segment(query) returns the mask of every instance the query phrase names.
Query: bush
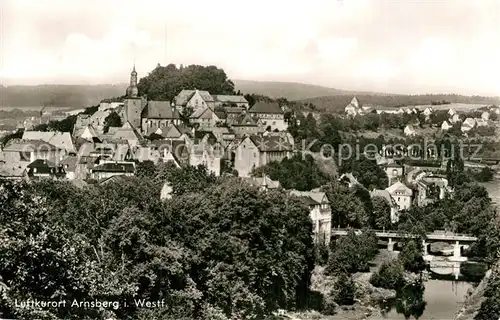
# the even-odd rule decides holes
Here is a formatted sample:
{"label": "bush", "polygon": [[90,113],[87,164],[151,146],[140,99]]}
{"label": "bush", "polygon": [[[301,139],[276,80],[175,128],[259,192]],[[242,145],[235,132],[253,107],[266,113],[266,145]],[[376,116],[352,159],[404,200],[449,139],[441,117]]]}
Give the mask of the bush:
{"label": "bush", "polygon": [[374,274],[370,280],[371,284],[377,287],[388,289],[392,289],[396,290],[404,285],[404,269],[399,260],[391,260],[393,261],[383,263],[378,272]]}
{"label": "bush", "polygon": [[371,232],[364,232],[358,235],[351,229],[346,236],[339,239],[336,244],[330,247],[334,249],[330,253],[327,269],[328,273],[334,273],[339,274],[343,273],[352,274],[356,272],[369,270],[369,261],[374,258],[377,252],[377,240]]}
{"label": "bush", "polygon": [[424,270],[426,266],[422,255],[422,251],[421,246],[419,246],[414,240],[410,240],[405,243],[399,255],[399,260],[402,264],[405,270],[415,273],[418,273]]}
{"label": "bush", "polygon": [[327,315],[335,315],[336,313],[336,309],[337,305],[334,300],[330,297],[328,297],[325,301],[323,308],[321,312],[322,314]]}
{"label": "bush", "polygon": [[356,287],[354,282],[351,277],[344,273],[339,275],[334,287],[335,295],[334,302],[340,305],[353,305],[355,301]]}
{"label": "bush", "polygon": [[315,256],[316,263],[322,266],[326,264],[328,261],[328,257],[329,253],[328,250],[328,246],[322,241],[321,241],[315,244],[315,252],[316,258]]}

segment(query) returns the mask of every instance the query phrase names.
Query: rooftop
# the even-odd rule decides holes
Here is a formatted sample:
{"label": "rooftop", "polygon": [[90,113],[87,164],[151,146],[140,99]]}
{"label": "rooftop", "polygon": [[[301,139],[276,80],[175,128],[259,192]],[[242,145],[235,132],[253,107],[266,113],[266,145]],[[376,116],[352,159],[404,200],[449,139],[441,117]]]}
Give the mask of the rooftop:
{"label": "rooftop", "polygon": [[278,103],[274,102],[266,103],[268,102],[256,102],[249,110],[248,112],[253,113],[257,113],[278,114],[283,114],[283,110],[281,108]]}

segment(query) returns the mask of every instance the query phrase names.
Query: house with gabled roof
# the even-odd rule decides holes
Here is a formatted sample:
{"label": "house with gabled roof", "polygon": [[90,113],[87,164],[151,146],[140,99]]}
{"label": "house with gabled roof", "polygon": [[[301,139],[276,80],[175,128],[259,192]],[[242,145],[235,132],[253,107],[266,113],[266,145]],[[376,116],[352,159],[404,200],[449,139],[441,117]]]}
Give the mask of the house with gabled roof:
{"label": "house with gabled roof", "polygon": [[288,125],[284,118],[284,113],[278,103],[274,102],[256,102],[247,112],[253,117],[260,120],[262,124],[265,129],[270,129],[270,131],[287,131]]}
{"label": "house with gabled roof", "polygon": [[135,176],[135,162],[113,161],[103,161],[91,169],[91,178],[96,180],[100,180],[109,178],[115,176],[121,175],[128,176]]}
{"label": "house with gabled roof", "polygon": [[65,150],[67,154],[71,154],[76,155],[76,149],[73,142],[72,138],[69,132],[65,132],[51,131],[47,132],[37,131],[24,131],[22,138],[24,140],[41,140],[51,144],[55,146],[60,149]]}
{"label": "house with gabled roof", "polygon": [[453,124],[461,121],[460,115],[457,113],[455,114],[449,118],[449,121]]}
{"label": "house with gabled roof", "polygon": [[29,159],[23,158],[19,152],[8,152],[0,151],[0,178],[4,179],[13,180],[27,180],[26,168],[29,163]]}
{"label": "house with gabled roof", "polygon": [[409,124],[405,126],[404,131],[405,136],[413,137],[417,135],[417,131],[416,131],[414,126],[410,124]]}
{"label": "house with gabled roof", "polygon": [[198,124],[198,128],[202,129],[200,130],[209,129],[215,127],[217,124],[221,122],[221,120],[217,115],[212,108],[208,107],[204,108],[204,109],[200,108],[196,110],[195,111],[190,117],[190,122],[194,124]]}
{"label": "house with gabled roof", "polygon": [[214,99],[215,105],[215,107],[221,106],[222,107],[241,107],[247,109],[249,108],[249,103],[245,98],[244,96],[240,95],[211,95]]}
{"label": "house with gabled roof", "polygon": [[314,239],[316,243],[324,241],[325,244],[328,244],[330,240],[332,219],[332,214],[329,200],[324,192],[318,191],[303,191],[291,190],[290,194],[300,198],[310,207],[310,215],[313,225],[313,229]]}
{"label": "house with gabled roof", "polygon": [[146,107],[142,110],[141,117],[141,129],[143,133],[146,133],[159,128],[168,126],[172,124],[179,125],[182,123],[179,112],[175,107],[171,106],[170,102],[166,101],[148,101]]}
{"label": "house with gabled roof", "polygon": [[473,118],[466,118],[462,124],[461,129],[462,132],[467,132],[473,129],[476,125],[477,124],[475,119]]}
{"label": "house with gabled roof", "polygon": [[399,210],[406,210],[410,208],[412,203],[413,190],[408,187],[401,181],[397,181],[386,189],[394,200],[398,206]]}
{"label": "house with gabled roof", "polygon": [[481,115],[481,119],[485,120],[483,121],[488,121],[490,118],[490,112],[486,111],[484,111]]}
{"label": "house with gabled roof", "polygon": [[81,131],[76,135],[74,135],[75,141],[79,139],[80,138],[90,142],[100,142],[99,134],[97,132],[93,127],[93,126],[89,124]]}
{"label": "house with gabled roof", "polygon": [[196,90],[187,90],[183,89],[174,99],[175,106],[178,110],[191,109],[195,111],[199,109],[203,109],[208,107],[213,108],[215,107],[215,101],[212,95],[208,91],[195,89]]}
{"label": "house with gabled roof", "polygon": [[253,186],[258,187],[265,191],[270,190],[275,190],[281,188],[280,182],[278,181],[272,180],[268,175],[264,174],[260,177],[248,177],[242,178],[243,181]]}
{"label": "house with gabled roof", "polygon": [[273,161],[280,161],[293,155],[293,142],[290,142],[288,138],[281,136],[270,135],[272,136],[257,135],[244,137],[234,151],[234,167],[238,172],[240,177],[248,177],[253,169],[267,164]]}
{"label": "house with gabled roof", "polygon": [[188,137],[193,135],[194,133],[194,129],[181,124],[182,125],[178,125],[172,124],[170,125],[165,127],[165,126],[158,128],[157,129],[153,131],[153,130],[148,131],[147,136],[152,136],[150,135],[154,134],[164,137],[162,138],[177,139],[184,139],[185,135],[186,136]]}
{"label": "house with gabled roof", "polygon": [[485,127],[489,125],[490,123],[489,121],[482,118],[477,118],[475,119],[476,123],[476,127]]}
{"label": "house with gabled roof", "polygon": [[189,165],[193,166],[204,165],[208,171],[213,173],[214,175],[219,176],[220,174],[220,164],[223,153],[223,150],[219,146],[215,145],[210,145],[209,143],[203,142],[203,143],[192,145],[189,151]]}
{"label": "house with gabled roof", "polygon": [[99,133],[103,133],[104,130],[105,120],[113,111],[114,110],[108,109],[106,110],[99,110],[92,114],[88,120],[87,119],[88,123],[85,125],[91,124]]}
{"label": "house with gabled roof", "polygon": [[362,112],[360,106],[358,99],[355,97],[353,97],[353,98],[349,104],[344,108],[347,115],[353,117],[361,113]]}
{"label": "house with gabled roof", "polygon": [[19,162],[24,162],[28,161],[28,164],[38,159],[42,159],[47,160],[54,162],[59,162],[66,155],[66,150],[57,147],[50,143],[40,140],[33,140],[13,139],[7,143],[7,144],[2,150],[3,153],[12,153],[17,156]]}
{"label": "house with gabled roof", "polygon": [[61,164],[57,164],[51,161],[43,159],[37,159],[29,164],[27,167],[27,175],[30,180],[45,179],[58,179],[65,178],[66,174],[62,165]]}
{"label": "house with gabled roof", "polygon": [[233,131],[236,135],[245,135],[243,134],[252,135],[257,134],[263,132],[264,128],[261,124],[260,119],[255,119],[248,113],[243,113],[238,117],[231,122],[231,127]]}
{"label": "house with gabled roof", "polygon": [[449,121],[445,120],[445,122],[444,120],[441,126],[441,130],[443,131],[447,131],[450,130],[453,126]]}
{"label": "house with gabled roof", "polygon": [[427,109],[426,107],[422,113],[427,117],[431,117],[429,116],[434,113],[434,109],[431,107],[427,107]]}
{"label": "house with gabled roof", "polygon": [[117,128],[112,137],[112,139],[117,140],[123,140],[127,141],[130,146],[133,147],[137,146],[142,139],[143,141],[143,139],[142,135],[138,132],[138,130],[134,128],[130,122],[126,122],[121,128]]}
{"label": "house with gabled roof", "polygon": [[244,108],[240,107],[230,107],[228,108],[224,108],[226,122],[230,125],[236,119],[246,112],[246,111]]}

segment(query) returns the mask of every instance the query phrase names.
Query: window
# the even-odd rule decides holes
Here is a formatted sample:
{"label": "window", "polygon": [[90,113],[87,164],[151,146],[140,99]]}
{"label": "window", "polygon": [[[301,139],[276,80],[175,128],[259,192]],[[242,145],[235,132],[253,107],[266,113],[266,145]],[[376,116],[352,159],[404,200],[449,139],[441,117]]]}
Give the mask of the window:
{"label": "window", "polygon": [[399,196],[397,201],[399,202],[401,200]]}
{"label": "window", "polygon": [[256,153],[253,154],[254,158],[256,157]]}
{"label": "window", "polygon": [[272,125],[276,125],[276,121],[274,121],[273,120]]}

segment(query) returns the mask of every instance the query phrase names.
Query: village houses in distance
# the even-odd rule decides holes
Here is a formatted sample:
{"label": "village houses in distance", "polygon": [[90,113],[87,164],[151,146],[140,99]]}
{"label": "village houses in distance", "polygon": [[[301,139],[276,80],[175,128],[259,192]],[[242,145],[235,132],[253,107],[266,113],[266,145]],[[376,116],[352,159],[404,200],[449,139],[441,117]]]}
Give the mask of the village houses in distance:
{"label": "village houses in distance", "polygon": [[[173,101],[159,101],[149,100],[139,95],[137,73],[134,66],[124,101],[116,102],[109,100],[103,100],[94,114],[85,114],[80,110],[74,111],[77,117],[73,132],[46,132],[25,130],[21,139],[12,139],[0,150],[0,178],[20,180],[34,180],[44,178],[69,180],[78,185],[85,185],[90,181],[104,184],[121,176],[134,176],[136,171],[136,163],[151,161],[156,164],[162,162],[170,162],[178,167],[205,165],[207,169],[217,176],[221,175],[221,166],[225,165],[234,169],[242,181],[266,190],[281,188],[280,182],[271,180],[268,175],[252,176],[252,170],[270,163],[289,158],[302,148],[287,130],[292,119],[285,119],[285,106],[272,102],[257,101],[252,107],[243,95],[219,95],[195,88],[186,88],[179,92]],[[444,197],[453,192],[444,176],[437,173],[437,167],[400,165],[386,158],[383,153],[376,161],[385,171],[389,179],[389,187],[383,190],[370,190],[370,196],[385,198],[391,209],[391,221],[397,221],[400,213],[415,205],[419,206]],[[316,240],[328,242],[333,224],[330,204],[324,192],[315,189],[311,191],[288,190],[291,194],[302,198],[310,208],[310,215]],[[465,133],[476,127],[490,125],[489,114],[499,112],[498,108],[485,111],[480,118],[470,118],[462,119],[457,111],[450,107],[449,118],[442,123],[441,130],[447,131],[456,123],[460,123],[461,130]],[[409,107],[389,108],[378,106],[362,105],[355,96],[345,108],[345,117],[353,117],[369,113],[416,113],[418,109]],[[113,112],[119,115],[123,126],[105,128],[105,119]],[[337,177],[339,181],[350,187],[360,184],[352,174],[347,173]],[[413,124],[406,124],[404,135],[413,136],[417,134]],[[171,197],[169,185],[167,181],[160,196],[166,200]],[[181,115],[185,109],[190,109],[189,125],[183,121]],[[424,116],[429,116],[435,111],[431,105],[423,109]],[[145,137],[157,136],[154,140]]]}

